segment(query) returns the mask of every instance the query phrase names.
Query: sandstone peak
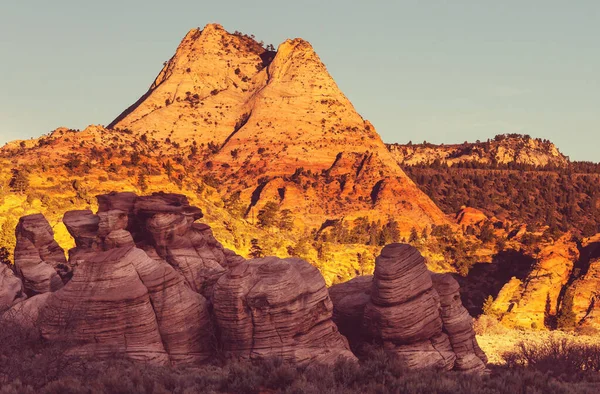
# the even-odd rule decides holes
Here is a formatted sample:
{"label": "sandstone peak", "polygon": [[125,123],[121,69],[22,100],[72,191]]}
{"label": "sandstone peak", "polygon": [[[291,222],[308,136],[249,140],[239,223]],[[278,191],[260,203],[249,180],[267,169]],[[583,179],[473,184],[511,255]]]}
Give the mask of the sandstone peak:
{"label": "sandstone peak", "polygon": [[[286,40],[276,49],[256,42],[253,37],[236,32],[230,34],[220,26],[210,24],[202,30],[194,29],[188,33],[145,95],[116,119],[108,128],[125,130],[182,147],[193,145],[203,149],[196,166],[220,180],[225,193],[242,192],[242,198],[250,200],[248,211],[254,206],[270,199],[280,200],[280,205],[302,211],[322,204],[305,197],[303,207],[298,206],[298,194],[312,195],[285,180],[295,173],[322,174],[340,179],[329,190],[319,191],[318,201],[329,200],[335,194],[346,204],[354,199],[364,201],[363,214],[381,217],[381,210],[394,215],[407,232],[415,223],[415,217],[421,225],[446,223],[447,219],[439,210],[406,176],[389,153],[373,126],[364,120],[339,88],[310,43],[300,38]],[[323,214],[334,217],[346,215],[339,203],[315,214],[315,220],[323,221]],[[397,215],[401,197],[411,203],[402,203],[410,219]],[[305,222],[313,221],[305,216]]]}

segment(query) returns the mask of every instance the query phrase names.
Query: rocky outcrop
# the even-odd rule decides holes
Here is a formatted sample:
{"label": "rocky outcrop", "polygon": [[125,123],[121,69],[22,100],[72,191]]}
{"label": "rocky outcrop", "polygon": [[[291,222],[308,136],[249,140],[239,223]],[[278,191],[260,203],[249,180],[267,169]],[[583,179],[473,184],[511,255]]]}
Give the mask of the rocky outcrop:
{"label": "rocky outcrop", "polygon": [[455,369],[468,372],[483,372],[486,368],[487,358],[485,354],[478,345],[473,327],[473,319],[469,314],[462,304],[459,291],[460,289],[458,282],[449,274],[431,274],[433,286],[439,296],[441,309],[441,315],[444,331],[448,335],[453,350],[456,355]]}
{"label": "rocky outcrop", "polygon": [[240,263],[219,279],[215,287],[213,299],[215,318],[226,354],[232,357],[248,359],[259,359],[278,357],[286,361],[304,365],[316,362],[328,364],[332,364],[340,357],[355,359],[349,348],[347,341],[338,331],[336,326],[331,320],[333,308],[323,278],[317,269],[305,261],[295,258],[280,259],[275,257],[268,257]]}
{"label": "rocky outcrop", "polygon": [[58,340],[66,337],[78,344],[77,351],[87,355],[104,356],[121,353],[129,358],[163,364],[169,362],[175,363],[205,361],[211,354],[210,318],[206,299],[189,288],[182,277],[168,264],[151,259],[145,252],[133,246],[118,247],[97,252],[78,267],[71,281],[62,289],[54,293],[48,300],[44,309],[45,315],[42,321],[43,335],[50,340]]}
{"label": "rocky outcrop", "polygon": [[576,323],[585,326],[589,326],[600,330],[600,258],[590,261],[587,272],[573,282],[567,291],[565,297],[570,297],[572,300],[572,307]]}
{"label": "rocky outcrop", "polygon": [[420,164],[432,165],[436,160],[439,164],[452,165],[469,163],[490,164],[494,163],[505,164],[521,164],[535,166],[553,165],[559,167],[566,167],[570,160],[559,151],[555,145],[548,141],[523,135],[510,134],[508,135],[498,135],[492,140],[471,143],[434,145],[429,143],[421,144],[387,144],[388,148],[399,164],[409,166]]}
{"label": "rocky outcrop", "polygon": [[8,265],[0,263],[0,314],[15,304],[27,298],[25,294],[22,282],[14,273]]}
{"label": "rocky outcrop", "polygon": [[460,211],[457,213],[456,218],[457,223],[462,226],[467,227],[471,225],[477,225],[482,223],[488,220],[487,216],[481,211],[475,208],[469,207],[462,207]]}
{"label": "rocky outcrop", "polygon": [[381,341],[385,347],[396,353],[411,368],[427,368],[452,369],[456,358],[446,334],[442,332],[442,321],[439,311],[439,297],[433,287],[429,272],[426,267],[424,259],[416,249],[407,244],[393,244],[385,247],[376,261],[371,297],[365,308],[364,325],[368,333],[377,341]]}
{"label": "rocky outcrop", "polygon": [[342,333],[348,336],[353,347],[358,348],[363,343],[374,342],[395,353],[410,368],[423,368],[454,369],[471,372],[482,372],[485,368],[486,358],[477,345],[471,319],[458,297],[458,284],[450,276],[442,275],[438,277],[427,270],[424,259],[416,249],[407,244],[393,244],[385,247],[376,261],[374,277],[360,277],[346,283],[333,286],[330,290],[334,304],[334,320]]}
{"label": "rocky outcrop", "polygon": [[54,239],[54,234],[50,225],[43,215],[37,214],[22,217],[19,221],[16,231],[17,242],[14,254],[15,266],[15,271],[22,280],[27,294],[32,295],[55,291],[61,288],[70,275],[71,270],[68,265],[63,251]]}
{"label": "rocky outcrop", "polygon": [[505,325],[530,329],[540,329],[548,325],[551,318],[557,316],[557,310],[564,290],[572,274],[574,265],[580,256],[576,243],[571,241],[571,237],[568,233],[555,243],[544,248],[538,255],[538,259],[525,279],[519,282],[515,280],[508,283],[501,292],[498,301],[494,303],[494,310],[502,316],[501,320]]}

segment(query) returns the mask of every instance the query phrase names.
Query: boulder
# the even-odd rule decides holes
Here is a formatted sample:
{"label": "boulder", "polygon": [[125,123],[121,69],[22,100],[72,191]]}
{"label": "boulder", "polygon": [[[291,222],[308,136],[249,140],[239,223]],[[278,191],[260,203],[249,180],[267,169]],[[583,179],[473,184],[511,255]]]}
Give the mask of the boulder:
{"label": "boulder", "polygon": [[19,220],[16,230],[16,237],[17,241],[14,254],[16,274],[22,279],[26,293],[32,295],[55,291],[61,288],[71,275],[71,270],[67,263],[64,252],[54,239],[54,234],[50,225],[43,215],[37,214],[23,217]]}
{"label": "boulder", "polygon": [[441,309],[441,315],[444,331],[448,335],[453,350],[457,357],[454,368],[457,370],[468,372],[482,372],[486,370],[487,357],[478,345],[475,332],[473,328],[473,319],[469,314],[462,304],[459,291],[460,289],[458,282],[449,274],[437,274],[431,273],[432,282],[435,289],[439,296]]}
{"label": "boulder", "polygon": [[0,314],[14,305],[28,298],[25,294],[22,281],[17,277],[8,265],[0,263]]}
{"label": "boulder", "polygon": [[182,277],[169,264],[151,259],[144,251],[130,245],[98,252],[78,266],[71,281],[50,297],[46,303],[42,322],[43,336],[49,340],[59,340],[67,338],[77,345],[77,353],[105,357],[114,354],[122,354],[128,358],[162,364],[169,363],[187,363],[207,360],[211,353],[210,318],[206,299],[189,288]]}
{"label": "boulder", "polygon": [[472,320],[460,300],[458,283],[449,275],[436,275],[427,270],[424,259],[416,249],[409,245],[393,244],[385,247],[376,261],[374,277],[365,276],[331,287],[330,292],[334,307],[333,317],[341,332],[347,336],[353,349],[360,350],[361,345],[373,343],[396,354],[408,368],[415,369],[425,368],[448,369],[479,373],[485,370],[486,357],[477,344],[472,326]]}
{"label": "boulder", "polygon": [[432,367],[449,370],[453,368],[455,357],[447,337],[442,331],[442,321],[439,311],[439,297],[433,286],[431,278],[424,259],[416,249],[406,244],[392,244],[385,247],[376,261],[374,276],[370,300],[365,306],[364,325],[370,336],[394,352],[411,368],[427,368]]}
{"label": "boulder", "polygon": [[333,307],[323,278],[317,269],[301,259],[295,258],[280,259],[275,257],[267,257],[237,264],[218,280],[214,289],[213,300],[215,321],[219,330],[226,355],[230,357],[244,359],[264,359],[272,357],[281,358],[285,361],[303,365],[318,363],[332,364],[340,357],[355,360],[354,356],[350,351],[347,341],[338,331],[332,320]]}

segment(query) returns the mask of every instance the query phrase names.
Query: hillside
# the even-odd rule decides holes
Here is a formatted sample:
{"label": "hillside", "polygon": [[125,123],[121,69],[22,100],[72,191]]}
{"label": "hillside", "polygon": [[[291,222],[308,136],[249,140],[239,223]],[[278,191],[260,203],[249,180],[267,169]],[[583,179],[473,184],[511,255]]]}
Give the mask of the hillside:
{"label": "hillside", "polygon": [[218,179],[219,192],[226,197],[239,196],[250,215],[253,208],[259,209],[269,201],[274,201],[283,209],[290,209],[302,216],[302,222],[313,228],[320,228],[327,219],[367,217],[389,220],[393,216],[406,235],[412,227],[446,223],[445,216],[410,180],[396,164],[372,125],[361,117],[341,91],[309,43],[301,39],[286,40],[275,52],[264,49],[251,38],[240,34],[230,34],[219,25],[207,25],[203,30],[194,29],[187,34],[173,57],[165,66],[146,94],[109,125],[110,129],[133,132],[137,136],[160,146],[172,144],[181,152],[195,152],[194,166],[206,176]]}
{"label": "hillside", "polygon": [[464,206],[480,209],[488,217],[515,223],[527,224],[533,229],[546,229],[555,235],[570,231],[580,236],[591,236],[600,230],[600,165],[586,162],[571,162],[551,142],[513,134],[496,136],[493,140],[455,145],[434,145],[430,144],[412,145],[389,144],[388,148],[407,174],[446,214],[455,214]]}
{"label": "hillside", "polygon": [[562,154],[552,142],[524,135],[514,134],[502,134],[483,142],[478,141],[474,143],[464,142],[463,144],[437,145],[425,142],[421,144],[388,144],[387,146],[392,155],[399,164],[405,166],[443,164],[450,166],[454,165],[473,166],[496,166],[513,168],[519,165],[542,167],[550,166],[562,168],[568,166],[569,158]]}
{"label": "hillside", "polygon": [[[61,128],[37,139],[7,143],[1,150],[0,243],[11,250],[14,244],[15,218],[33,212],[44,212],[56,230],[58,241],[65,249],[71,246],[59,212],[69,209],[94,208],[93,195],[115,190],[149,193],[158,190],[182,192],[206,211],[205,219],[226,246],[246,256],[255,253],[303,256],[321,267],[329,284],[372,269],[375,249],[387,243],[408,238],[413,228],[420,230],[450,223],[449,219],[406,175],[391,156],[372,125],[361,117],[340,90],[309,43],[301,39],[287,40],[275,51],[273,47],[265,48],[251,37],[238,33],[230,34],[219,25],[208,25],[203,29],[191,30],[145,94],[107,127],[91,126],[81,131]],[[337,242],[327,235],[336,222],[354,230],[356,237]],[[447,269],[452,269],[439,254],[435,260]]]}

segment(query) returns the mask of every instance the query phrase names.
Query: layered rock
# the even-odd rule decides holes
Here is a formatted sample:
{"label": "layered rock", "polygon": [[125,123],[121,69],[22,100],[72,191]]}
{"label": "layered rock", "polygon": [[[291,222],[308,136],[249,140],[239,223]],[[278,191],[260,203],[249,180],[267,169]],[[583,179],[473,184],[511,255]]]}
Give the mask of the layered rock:
{"label": "layered rock", "polygon": [[[215,274],[203,261],[226,260],[236,261],[239,257],[225,250],[212,236],[210,228],[192,222],[202,216],[201,210],[190,206],[185,196],[162,193],[140,198],[131,193],[113,193],[98,197],[100,210],[96,215],[89,211],[73,211],[65,214],[63,221],[75,240],[77,246],[69,252],[70,264],[75,267],[73,278],[61,288],[45,297],[37,296],[9,310],[6,314],[21,324],[34,324],[42,329],[43,336],[50,341],[66,341],[75,346],[72,350],[85,355],[104,357],[117,353],[129,358],[163,364],[200,362],[209,358],[215,346],[208,300],[196,290],[205,290],[202,279]],[[51,232],[38,224],[44,222],[43,217],[35,217],[37,225],[33,226],[24,218],[20,227],[23,238],[38,246],[44,256],[46,249],[55,250]],[[225,268],[218,264],[218,272],[223,273]],[[135,238],[128,230],[134,231]],[[19,257],[23,261],[23,253]]]}
{"label": "layered rock", "polygon": [[332,364],[340,357],[355,359],[349,349],[347,341],[338,331],[336,326],[331,320],[333,308],[323,278],[317,269],[305,261],[295,258],[280,259],[275,256],[239,263],[218,280],[214,290],[213,301],[215,318],[227,356],[246,359],[261,359],[277,357],[286,361],[304,365],[316,362],[321,363]]}
{"label": "layered rock", "polygon": [[360,348],[361,344],[374,342],[396,354],[410,368],[422,368],[455,369],[468,372],[483,372],[487,361],[477,344],[472,326],[472,319],[460,301],[458,284],[450,276],[432,274],[426,268],[424,259],[417,250],[409,245],[393,244],[385,247],[376,261],[374,276],[359,277],[342,284],[333,286],[330,291],[334,306],[334,320],[349,339],[353,348]]}
{"label": "layered rock", "polygon": [[424,259],[416,249],[407,244],[393,244],[385,247],[376,261],[371,297],[365,308],[364,321],[365,328],[374,339],[382,342],[383,346],[393,351],[411,368],[427,368],[452,369],[456,357],[452,350],[448,337],[442,330],[442,321],[439,311],[439,297],[434,289],[429,272],[426,267]]}
{"label": "layered rock", "polygon": [[0,314],[19,302],[25,300],[27,297],[24,290],[22,281],[17,277],[9,266],[4,264],[0,263]]}
{"label": "layered rock", "polygon": [[22,217],[19,221],[16,231],[17,242],[14,254],[15,264],[15,271],[22,280],[26,293],[32,295],[55,291],[61,288],[70,275],[70,270],[63,251],[54,239],[54,234],[50,225],[43,215],[36,214]]}
{"label": "layered rock", "polygon": [[455,369],[468,372],[483,372],[486,368],[487,358],[485,354],[478,345],[473,327],[473,319],[462,304],[459,291],[460,289],[458,282],[449,274],[431,274],[433,285],[439,296],[441,309],[441,315],[444,331],[448,334],[452,348],[456,356]]}
{"label": "layered rock", "polygon": [[101,357],[116,354],[123,354],[129,358],[163,364],[169,362],[184,363],[207,360],[211,353],[210,319],[206,299],[189,288],[182,277],[166,263],[153,260],[143,251],[131,245],[97,252],[77,268],[71,281],[62,289],[52,294],[44,307],[43,334],[49,340],[59,340],[66,337],[78,345],[76,351]]}

